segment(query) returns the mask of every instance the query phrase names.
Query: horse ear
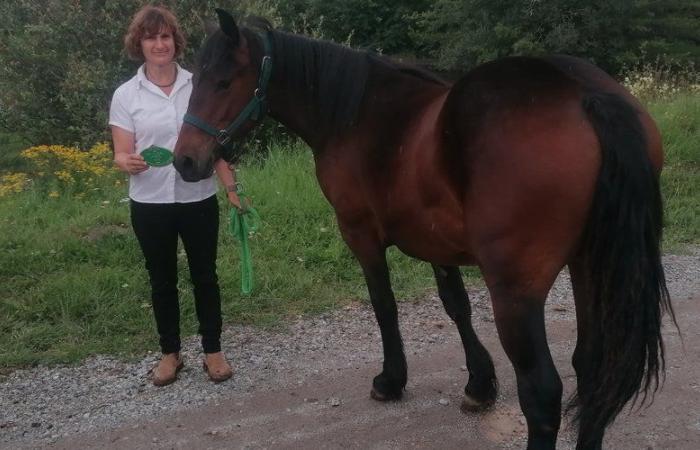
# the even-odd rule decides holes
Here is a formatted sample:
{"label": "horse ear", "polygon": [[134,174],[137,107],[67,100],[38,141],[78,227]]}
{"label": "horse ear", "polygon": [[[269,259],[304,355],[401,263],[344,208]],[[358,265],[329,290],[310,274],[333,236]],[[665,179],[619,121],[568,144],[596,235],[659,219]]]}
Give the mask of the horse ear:
{"label": "horse ear", "polygon": [[238,45],[240,40],[239,31],[234,18],[226,11],[222,9],[217,8],[215,10],[219,19],[219,24],[222,31],[233,41],[234,45]]}

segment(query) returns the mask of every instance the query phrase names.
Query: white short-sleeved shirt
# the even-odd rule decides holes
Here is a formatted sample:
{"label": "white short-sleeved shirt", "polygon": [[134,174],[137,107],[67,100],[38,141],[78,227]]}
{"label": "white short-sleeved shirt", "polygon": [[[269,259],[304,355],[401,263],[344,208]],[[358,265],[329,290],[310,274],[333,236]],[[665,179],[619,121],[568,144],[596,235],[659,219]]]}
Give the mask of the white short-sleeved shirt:
{"label": "white short-sleeved shirt", "polygon": [[[123,129],[134,134],[136,152],[140,153],[145,149],[153,145],[173,150],[179,134],[192,90],[192,74],[178,66],[176,81],[169,96],[145,77],[143,64],[134,77],[117,88],[111,101],[109,124]],[[215,176],[193,183],[184,181],[172,165],[161,167],[150,167],[143,172],[129,177],[129,197],[137,202],[150,203],[187,203],[203,200],[215,194],[217,190]]]}

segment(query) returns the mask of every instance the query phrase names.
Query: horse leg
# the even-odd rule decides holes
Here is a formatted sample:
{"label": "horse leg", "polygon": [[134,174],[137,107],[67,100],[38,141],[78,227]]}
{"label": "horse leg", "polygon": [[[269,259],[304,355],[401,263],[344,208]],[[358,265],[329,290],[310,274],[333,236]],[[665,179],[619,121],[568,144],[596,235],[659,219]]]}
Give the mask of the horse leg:
{"label": "horse leg", "polygon": [[[575,301],[577,320],[577,342],[572,359],[572,364],[577,376],[577,394],[567,409],[572,411],[577,405],[577,399],[588,394],[590,390],[595,388],[595,384],[588,380],[589,366],[596,363],[585,356],[590,353],[586,351],[584,342],[588,342],[587,335],[590,331],[588,320],[587,308],[592,300],[590,292],[584,280],[585,274],[582,266],[577,262],[569,263],[569,269]],[[603,432],[592,433],[590,423],[594,418],[586,417],[575,417],[578,425],[578,437],[577,450],[602,450]]]}
{"label": "horse leg", "polygon": [[477,411],[491,406],[495,401],[497,393],[497,383],[494,366],[490,355],[479,340],[472,326],[471,319],[472,313],[467,293],[458,267],[432,265],[436,280],[439,294],[448,315],[456,325],[463,344],[466,358],[466,363],[469,374],[468,382],[464,389],[465,395],[461,407],[463,411]]}
{"label": "horse leg", "polygon": [[381,243],[373,229],[365,227],[356,223],[349,225],[339,217],[339,225],[342,236],[362,267],[363,272],[376,319],[380,329],[384,354],[383,371],[373,379],[373,387],[370,394],[376,401],[400,400],[407,381],[407,367],[402,340],[399,329],[397,306],[390,282],[389,271],[386,259],[386,248]]}
{"label": "horse leg", "polygon": [[400,399],[407,381],[407,365],[398,323],[398,314],[396,302],[390,284],[389,271],[383,251],[380,259],[372,263],[361,263],[371,301],[380,330],[382,339],[384,356],[383,371],[374,378],[371,393],[371,397],[377,400],[383,401]]}
{"label": "horse leg", "polygon": [[544,319],[544,305],[548,289],[533,289],[538,282],[524,278],[519,281],[506,281],[492,277],[484,270],[484,275],[490,290],[498,333],[504,349],[515,369],[520,405],[528,424],[528,450],[555,449],[557,435],[561,419],[562,384],[553,362],[547,343]]}

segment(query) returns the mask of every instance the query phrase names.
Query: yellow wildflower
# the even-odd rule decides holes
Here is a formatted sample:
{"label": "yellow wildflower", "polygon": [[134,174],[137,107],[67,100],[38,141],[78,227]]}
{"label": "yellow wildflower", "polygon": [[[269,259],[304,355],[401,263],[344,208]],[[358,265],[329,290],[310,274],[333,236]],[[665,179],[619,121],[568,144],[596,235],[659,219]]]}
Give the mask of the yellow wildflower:
{"label": "yellow wildflower", "polygon": [[71,191],[75,193],[89,191],[95,184],[99,185],[106,176],[116,176],[117,172],[113,166],[113,154],[109,144],[104,142],[96,144],[87,150],[82,150],[76,147],[57,145],[41,145],[28,148],[21,152],[22,157],[32,162],[36,169],[40,180],[55,181],[60,185],[71,185]]}
{"label": "yellow wildflower", "polygon": [[25,173],[9,173],[1,176],[0,179],[0,197],[13,193],[17,193],[20,192],[29,184],[30,180]]}

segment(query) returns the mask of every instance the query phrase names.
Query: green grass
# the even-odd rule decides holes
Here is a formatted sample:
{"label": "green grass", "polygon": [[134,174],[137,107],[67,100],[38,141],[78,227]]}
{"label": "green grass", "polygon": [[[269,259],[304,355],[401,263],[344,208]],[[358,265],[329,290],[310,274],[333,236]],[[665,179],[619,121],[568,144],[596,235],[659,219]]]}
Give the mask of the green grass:
{"label": "green grass", "polygon": [[[48,198],[44,188],[0,199],[0,318],[0,368],[37,363],[73,362],[95,353],[119,354],[126,357],[157,346],[149,298],[149,287],[140,251],[129,224],[128,203],[121,202],[126,189],[97,191],[85,199],[76,200],[63,196],[56,199]],[[360,268],[339,236],[332,209],[323,197],[315,179],[311,153],[300,146],[292,149],[274,149],[265,163],[244,166],[239,175],[262,218],[262,225],[251,241],[255,278],[255,290],[251,296],[240,295],[239,249],[227,226],[228,207],[223,208],[218,264],[225,320],[229,323],[245,323],[266,326],[278,324],[285,318],[321,312],[367,296]],[[434,287],[432,272],[427,264],[417,262],[392,249],[390,259],[397,298],[410,299]],[[183,336],[196,334],[196,320],[184,253],[180,258],[180,274]]]}
{"label": "green grass", "polygon": [[661,182],[665,205],[665,236],[664,243],[666,251],[681,251],[683,247],[700,244],[700,92],[688,93],[668,99],[652,100],[647,105],[662,132],[666,160]]}
{"label": "green grass", "polygon": [[[39,363],[75,362],[96,352],[131,357],[157,348],[146,273],[138,246],[129,224],[128,203],[120,202],[126,195],[125,187],[93,191],[87,198],[76,200],[64,195],[56,199],[47,198],[47,189],[35,189],[0,199],[0,369]],[[239,176],[262,218],[262,225],[251,241],[256,287],[251,297],[240,295],[239,250],[226,225],[227,208],[223,208],[218,263],[225,322],[272,326],[297,315],[318,313],[357,300],[366,301],[367,293],[359,267],[340,237],[331,208],[323,197],[315,179],[311,153],[300,146],[293,148],[273,148],[267,160],[242,165]],[[700,132],[700,94],[654,101],[648,104],[664,135],[667,162],[661,181],[666,204],[665,250],[677,250],[700,243]],[[429,265],[411,259],[392,249],[389,258],[397,299],[411,299],[436,289]],[[196,321],[185,261],[181,254],[180,274],[183,336],[196,334]],[[21,170],[23,164],[16,156],[21,147],[15,139],[0,140],[1,171]],[[476,270],[465,270],[474,283]]]}

